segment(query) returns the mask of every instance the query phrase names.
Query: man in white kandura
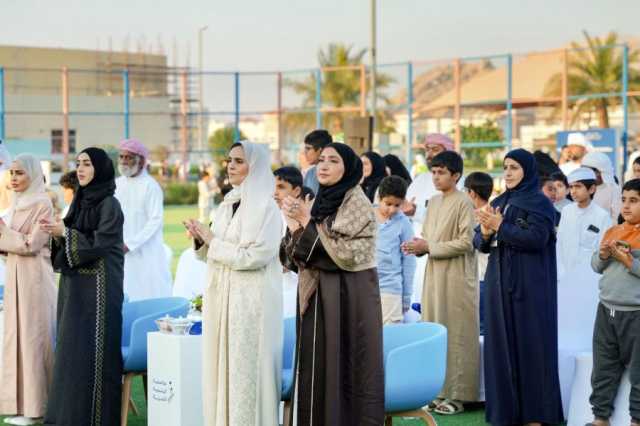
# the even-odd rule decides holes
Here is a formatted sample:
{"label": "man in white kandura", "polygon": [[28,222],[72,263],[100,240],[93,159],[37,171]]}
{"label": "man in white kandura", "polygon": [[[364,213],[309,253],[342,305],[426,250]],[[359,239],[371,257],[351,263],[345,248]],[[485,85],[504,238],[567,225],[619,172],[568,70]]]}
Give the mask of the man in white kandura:
{"label": "man in white kandura", "polygon": [[171,277],[163,243],[163,193],[161,187],[148,173],[146,169],[149,152],[140,141],[133,139],[122,140],[119,146],[119,154],[118,169],[121,176],[116,179],[116,197],[120,203],[124,214],[124,240],[125,246],[124,291],[128,296],[130,301],[171,296]]}

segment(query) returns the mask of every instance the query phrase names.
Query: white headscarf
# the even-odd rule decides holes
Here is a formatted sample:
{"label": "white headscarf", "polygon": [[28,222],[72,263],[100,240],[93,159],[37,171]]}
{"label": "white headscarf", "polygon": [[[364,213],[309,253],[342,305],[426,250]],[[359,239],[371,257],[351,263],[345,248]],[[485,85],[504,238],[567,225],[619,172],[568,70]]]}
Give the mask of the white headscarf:
{"label": "white headscarf", "polygon": [[263,228],[265,214],[270,204],[275,203],[273,199],[273,193],[275,186],[275,180],[271,167],[271,156],[267,146],[246,141],[241,141],[246,161],[249,167],[248,174],[241,185],[236,187],[225,196],[224,204],[233,204],[240,201],[240,205],[236,213],[239,217],[241,225],[240,232],[240,246],[246,247],[256,242]]}
{"label": "white headscarf", "polygon": [[582,166],[587,167],[594,168],[600,171],[602,177],[603,183],[615,184],[614,174],[614,170],[611,162],[608,156],[601,152],[590,152],[583,158],[582,162]]}
{"label": "white headscarf", "polygon": [[40,202],[49,201],[46,191],[46,187],[40,161],[32,155],[28,154],[19,154],[13,161],[21,166],[30,178],[30,186],[22,193],[12,192],[12,198],[11,205],[6,217],[8,226],[10,226],[15,212],[26,209]]}

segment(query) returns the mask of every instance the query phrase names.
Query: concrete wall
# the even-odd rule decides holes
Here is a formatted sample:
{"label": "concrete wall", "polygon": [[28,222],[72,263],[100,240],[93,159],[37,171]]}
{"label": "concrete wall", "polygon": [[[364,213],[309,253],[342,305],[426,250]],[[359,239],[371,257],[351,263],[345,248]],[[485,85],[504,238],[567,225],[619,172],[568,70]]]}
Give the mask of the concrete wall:
{"label": "concrete wall", "polygon": [[[71,111],[91,112],[96,115],[70,115],[68,128],[76,130],[77,150],[96,145],[116,145],[124,136],[123,102],[121,97],[76,96],[71,98]],[[35,95],[19,96],[8,95],[6,99],[6,108],[9,112],[6,117],[6,139],[49,140],[53,129],[63,129],[63,119],[59,98],[52,96],[39,96]],[[158,145],[169,146],[172,136],[169,109],[169,99],[165,97],[156,97],[152,98],[138,98],[132,105],[133,113],[130,117],[130,135],[143,141],[149,150]],[[153,115],[138,115],[134,113],[153,113]]]}

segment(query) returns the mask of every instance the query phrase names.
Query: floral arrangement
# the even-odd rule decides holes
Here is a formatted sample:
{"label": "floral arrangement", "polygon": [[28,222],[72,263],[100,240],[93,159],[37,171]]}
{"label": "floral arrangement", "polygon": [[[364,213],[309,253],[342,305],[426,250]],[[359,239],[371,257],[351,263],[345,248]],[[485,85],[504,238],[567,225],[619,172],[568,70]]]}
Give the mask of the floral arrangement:
{"label": "floral arrangement", "polygon": [[201,313],[202,311],[203,297],[201,294],[196,296],[191,300],[191,309]]}

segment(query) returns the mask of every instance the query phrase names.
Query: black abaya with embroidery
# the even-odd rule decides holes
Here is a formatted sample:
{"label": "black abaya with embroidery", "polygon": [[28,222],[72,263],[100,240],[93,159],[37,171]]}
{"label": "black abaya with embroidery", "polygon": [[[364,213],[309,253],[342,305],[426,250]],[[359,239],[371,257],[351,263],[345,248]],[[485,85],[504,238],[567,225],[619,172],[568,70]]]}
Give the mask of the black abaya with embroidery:
{"label": "black abaya with embroidery", "polygon": [[[124,253],[123,232],[123,215],[119,203],[113,196],[113,172],[95,169],[108,175],[97,175],[95,185],[80,190],[65,221],[66,227],[63,238],[54,239],[52,250],[54,267],[61,272],[57,315],[58,327],[53,379],[44,425],[55,426],[116,426],[120,424],[121,388],[123,364],[121,351]],[[100,153],[91,151],[90,155],[95,168],[97,161],[105,160]]]}

